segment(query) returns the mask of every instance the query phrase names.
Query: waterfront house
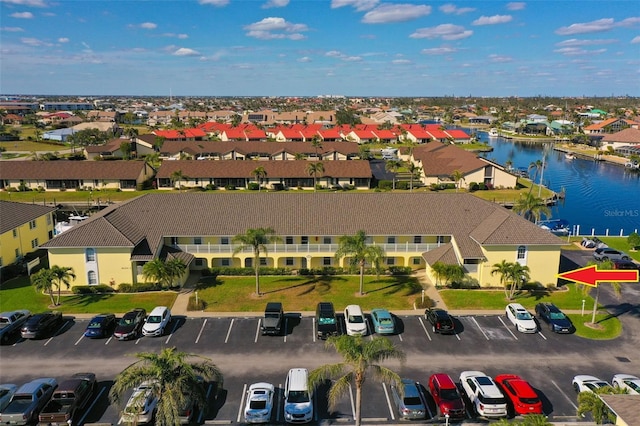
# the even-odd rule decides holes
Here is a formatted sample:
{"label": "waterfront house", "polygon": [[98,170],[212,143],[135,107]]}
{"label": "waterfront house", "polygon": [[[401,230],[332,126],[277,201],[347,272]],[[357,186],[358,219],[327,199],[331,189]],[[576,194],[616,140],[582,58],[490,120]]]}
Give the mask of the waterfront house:
{"label": "waterfront house", "polygon": [[380,245],[386,251],[385,266],[404,266],[423,271],[432,278],[431,265],[438,261],[462,266],[470,277],[483,286],[500,286],[499,277],[490,275],[493,265],[502,261],[518,262],[529,267],[532,281],[545,285],[557,283],[561,247],[564,241],[501,206],[465,193],[319,193],[307,192],[250,193],[226,192],[149,194],[109,207],[43,245],[48,251],[49,263],[73,267],[78,277],[73,284],[120,283],[142,282],[142,270],[145,263],[157,258],[163,259],[170,253],[183,259],[191,272],[210,267],[252,267],[253,257],[251,249],[234,255],[233,236],[247,232],[247,228],[272,227],[282,241],[268,245],[260,260],[260,265],[295,269],[331,266],[347,266],[349,259],[335,260],[339,237],[365,230],[372,244]]}
{"label": "waterfront house", "polygon": [[606,150],[610,147],[615,150],[630,145],[640,145],[640,129],[632,128],[630,127],[618,132],[612,134],[608,134],[604,136],[601,140],[601,149]]}
{"label": "waterfront house", "polygon": [[53,238],[55,225],[53,215],[55,208],[41,205],[4,201],[0,201],[0,245],[0,268],[10,265],[20,260],[27,254],[34,251],[41,245]]}

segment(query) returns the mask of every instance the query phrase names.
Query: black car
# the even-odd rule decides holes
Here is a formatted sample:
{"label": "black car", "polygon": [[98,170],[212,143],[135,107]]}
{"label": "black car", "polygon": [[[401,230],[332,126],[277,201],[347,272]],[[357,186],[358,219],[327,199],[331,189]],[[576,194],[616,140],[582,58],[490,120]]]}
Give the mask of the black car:
{"label": "black car", "polygon": [[119,322],[114,331],[113,336],[120,340],[126,340],[135,338],[141,335],[142,328],[146,318],[146,309],[138,308],[131,311],[127,312]]}
{"label": "black car", "polygon": [[554,304],[546,302],[541,302],[536,305],[535,310],[537,316],[549,325],[549,327],[552,332],[568,334],[574,332],[575,329],[570,319],[558,308]]}
{"label": "black car", "polygon": [[628,260],[615,260],[611,263],[613,263],[613,267],[614,269],[635,270],[640,270],[640,265],[639,265],[632,261]]}
{"label": "black car", "polygon": [[431,323],[433,332],[441,334],[455,334],[455,326],[453,320],[446,310],[441,309],[437,308],[429,308],[425,310],[425,319]]}
{"label": "black car", "polygon": [[111,336],[116,326],[116,318],[114,314],[108,313],[98,315],[91,319],[85,331],[84,336],[90,338],[105,338]]}
{"label": "black car", "polygon": [[62,325],[63,319],[61,312],[53,311],[49,312],[45,312],[36,314],[28,318],[21,329],[21,337],[25,339],[36,339],[44,337]]}
{"label": "black car", "polygon": [[317,331],[317,337],[323,340],[330,336],[334,336],[338,334],[337,322],[334,307],[332,302],[319,302],[316,309]]}

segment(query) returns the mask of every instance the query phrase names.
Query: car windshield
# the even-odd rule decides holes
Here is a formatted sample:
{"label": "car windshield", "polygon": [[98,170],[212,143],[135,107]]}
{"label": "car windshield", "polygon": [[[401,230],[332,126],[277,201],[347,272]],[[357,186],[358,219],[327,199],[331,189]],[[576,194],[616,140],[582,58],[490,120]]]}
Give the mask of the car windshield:
{"label": "car windshield", "polygon": [[552,319],[557,320],[561,320],[566,318],[564,314],[560,312],[551,312],[549,316],[551,320]]}
{"label": "car windshield", "polygon": [[87,328],[92,329],[94,329],[101,328],[102,324],[102,322],[98,321],[94,321],[90,323]]}
{"label": "car windshield", "polygon": [[265,313],[265,318],[272,318],[276,319],[280,317],[281,316],[277,313]]}
{"label": "car windshield", "polygon": [[458,393],[455,389],[442,389],[441,392],[441,396],[440,394],[441,399],[452,400],[456,400],[460,398],[459,394]]}
{"label": "car windshield", "polygon": [[162,319],[161,316],[149,316],[147,320],[147,323],[154,324],[160,323]]}
{"label": "car windshield", "polygon": [[305,391],[290,391],[288,395],[288,397],[287,401],[290,403],[302,403],[309,402],[309,396],[307,392]]}
{"label": "car windshield", "polygon": [[380,325],[392,325],[393,323],[392,319],[390,318],[379,318],[378,322],[379,322]]}
{"label": "car windshield", "polygon": [[133,317],[124,317],[120,320],[119,324],[124,326],[133,324]]}
{"label": "car windshield", "polygon": [[333,317],[320,317],[318,320],[319,325],[335,324],[336,322],[335,318]]}
{"label": "car windshield", "polygon": [[348,318],[350,323],[363,323],[364,321],[363,317],[359,315],[349,315],[349,317]]}
{"label": "car windshield", "polygon": [[634,381],[624,381],[624,382],[628,387],[637,392],[640,392],[640,385],[638,385],[638,383]]}
{"label": "car windshield", "polygon": [[250,409],[258,410],[265,409],[267,405],[267,402],[264,400],[252,400],[250,403]]}
{"label": "car windshield", "polygon": [[516,316],[517,319],[520,320],[530,320],[532,319],[531,315],[527,312],[518,312]]}
{"label": "car windshield", "polygon": [[405,405],[408,406],[418,406],[422,405],[422,403],[419,397],[415,396],[413,397],[408,397],[404,398]]}

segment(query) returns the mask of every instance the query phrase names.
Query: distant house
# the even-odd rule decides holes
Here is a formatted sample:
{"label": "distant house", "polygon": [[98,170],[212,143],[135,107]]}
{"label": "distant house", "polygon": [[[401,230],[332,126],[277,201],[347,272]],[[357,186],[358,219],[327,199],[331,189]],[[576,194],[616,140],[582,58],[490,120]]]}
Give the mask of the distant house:
{"label": "distant house", "polygon": [[0,201],[0,247],[0,268],[10,265],[21,259],[24,255],[34,251],[41,245],[53,238],[55,225],[53,215],[55,208],[36,204],[30,204],[4,201]]}
{"label": "distant house", "polygon": [[153,176],[154,172],[153,168],[143,161],[75,161],[60,160],[56,161],[0,161],[0,189],[25,187],[31,190],[43,189],[47,191],[60,191],[82,189],[109,189],[132,190]]}
{"label": "distant house", "polygon": [[76,132],[73,128],[60,128],[62,129],[57,129],[44,132],[42,135],[42,140],[48,140],[60,142],[65,142],[68,137]]}
{"label": "distant house", "polygon": [[584,133],[589,135],[598,134],[612,134],[618,132],[627,128],[634,128],[638,129],[640,127],[640,123],[635,121],[623,118],[612,118],[592,124],[584,128]]}
{"label": "distant house", "polygon": [[601,140],[601,148],[606,150],[610,147],[616,150],[624,146],[631,145],[640,145],[640,129],[634,128],[628,128],[612,134],[606,134]]}
{"label": "distant house", "polygon": [[121,146],[123,142],[132,142],[128,139],[117,138],[109,140],[106,144],[101,145],[89,145],[84,148],[84,155],[87,160],[104,159],[111,159],[115,158],[122,159],[123,157],[123,153],[121,150]]}

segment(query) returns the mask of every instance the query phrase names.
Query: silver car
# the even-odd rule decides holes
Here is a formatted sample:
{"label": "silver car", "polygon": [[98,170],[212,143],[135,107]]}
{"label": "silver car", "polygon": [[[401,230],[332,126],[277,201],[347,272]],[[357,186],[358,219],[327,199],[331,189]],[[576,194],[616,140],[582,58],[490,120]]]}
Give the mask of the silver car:
{"label": "silver car", "polygon": [[417,382],[410,379],[402,379],[402,384],[404,388],[403,397],[396,387],[392,385],[391,388],[395,404],[396,404],[400,418],[413,420],[416,419],[425,419],[427,412],[425,399],[421,389],[421,385]]}
{"label": "silver car", "polygon": [[607,247],[605,248],[598,248],[594,251],[593,255],[594,259],[598,261],[611,260],[631,260],[630,256],[623,252],[616,250],[612,248]]}

